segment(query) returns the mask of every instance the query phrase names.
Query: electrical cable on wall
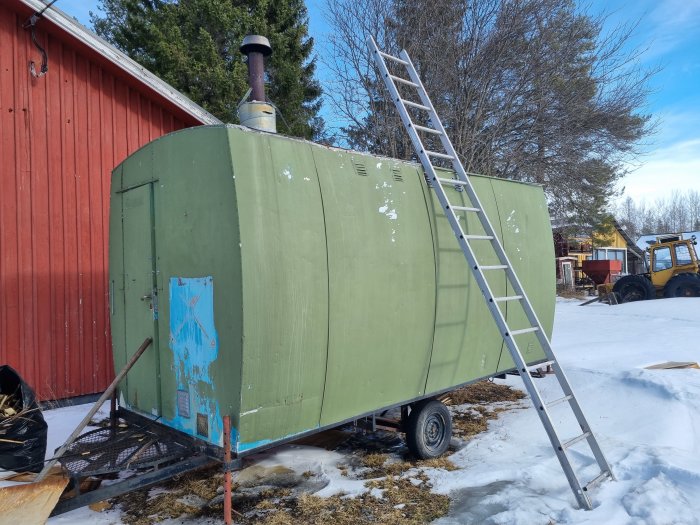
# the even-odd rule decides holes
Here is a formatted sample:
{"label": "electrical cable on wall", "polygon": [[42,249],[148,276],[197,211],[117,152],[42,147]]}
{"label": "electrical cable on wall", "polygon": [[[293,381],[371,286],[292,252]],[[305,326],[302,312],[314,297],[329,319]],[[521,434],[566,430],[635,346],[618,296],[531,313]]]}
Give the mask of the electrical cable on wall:
{"label": "electrical cable on wall", "polygon": [[29,61],[29,68],[31,75],[35,78],[39,78],[45,75],[48,71],[48,56],[44,48],[39,43],[36,38],[35,28],[37,23],[41,18],[46,10],[50,8],[57,0],[53,0],[40,11],[35,12],[23,25],[23,28],[31,28],[31,35],[32,41],[41,54],[42,58],[41,64],[39,72],[36,71],[36,66],[34,61]]}

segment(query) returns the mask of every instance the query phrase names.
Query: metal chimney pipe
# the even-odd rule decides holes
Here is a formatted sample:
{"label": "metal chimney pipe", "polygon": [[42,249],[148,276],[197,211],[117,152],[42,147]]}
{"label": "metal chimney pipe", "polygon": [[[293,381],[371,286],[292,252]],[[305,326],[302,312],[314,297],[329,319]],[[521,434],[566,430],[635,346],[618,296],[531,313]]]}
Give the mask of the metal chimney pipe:
{"label": "metal chimney pipe", "polygon": [[240,51],[247,56],[248,71],[249,77],[249,84],[252,90],[251,97],[251,101],[265,102],[264,77],[264,57],[270,55],[272,51],[269,41],[266,37],[259,35],[247,35],[244,38],[240,47]]}

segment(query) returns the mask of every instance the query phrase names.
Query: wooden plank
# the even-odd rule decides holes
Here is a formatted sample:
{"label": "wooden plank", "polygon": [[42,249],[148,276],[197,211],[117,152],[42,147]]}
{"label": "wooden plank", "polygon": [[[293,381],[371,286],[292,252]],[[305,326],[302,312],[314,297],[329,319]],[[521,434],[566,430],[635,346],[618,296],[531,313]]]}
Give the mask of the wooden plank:
{"label": "wooden plank", "polygon": [[[51,73],[44,77],[48,87],[46,112],[49,123],[48,141],[48,173],[50,188],[48,213],[51,225],[50,236],[50,259],[48,269],[50,284],[51,328],[51,344],[49,353],[43,356],[53,362],[53,376],[50,391],[62,398],[62,393],[67,391],[67,369],[65,359],[68,344],[65,327],[67,322],[66,310],[65,263],[66,254],[64,241],[66,222],[63,194],[63,160],[62,149],[64,133],[62,122],[62,86],[65,73],[63,61],[63,46],[59,40],[51,38],[48,43],[47,51],[52,58]],[[40,388],[37,393],[43,397],[48,393]]]}
{"label": "wooden plank", "polygon": [[27,44],[29,39],[19,24],[16,28],[16,41],[14,58],[15,76],[15,152],[16,164],[15,168],[17,213],[17,240],[18,284],[19,294],[17,301],[20,325],[20,338],[19,345],[21,370],[23,375],[35,377],[33,353],[34,346],[32,312],[32,264],[31,243],[32,229],[31,196],[32,192],[30,155],[31,147],[28,105],[29,78]]}
{"label": "wooden plank", "polygon": [[696,362],[684,362],[671,361],[662,363],[645,367],[647,369],[653,370],[662,369],[700,369],[700,365]]}
{"label": "wooden plank", "polygon": [[62,102],[62,168],[64,223],[65,272],[64,277],[65,290],[66,344],[63,355],[58,357],[66,361],[66,394],[75,395],[82,390],[79,375],[81,354],[77,351],[79,347],[79,311],[78,268],[75,255],[78,250],[77,214],[78,206],[76,192],[76,160],[75,99],[75,52],[64,45],[63,52],[64,75],[61,86]]}
{"label": "wooden plank", "polygon": [[90,204],[90,225],[89,236],[90,244],[88,258],[90,267],[87,295],[90,304],[89,317],[91,322],[89,331],[90,341],[89,345],[91,357],[90,366],[92,387],[96,392],[102,383],[101,370],[104,366],[104,340],[99,336],[106,331],[104,309],[106,287],[105,286],[107,269],[103,254],[103,247],[107,241],[103,236],[104,208],[101,179],[103,179],[101,147],[101,69],[93,64],[89,64],[88,75],[88,148],[90,152],[88,156],[88,197]]}
{"label": "wooden plank", "polygon": [[80,357],[72,374],[79,377],[84,390],[94,391],[93,364],[91,338],[92,326],[92,304],[89,291],[89,282],[92,269],[90,264],[91,206],[89,188],[89,159],[92,151],[87,147],[91,132],[89,128],[88,111],[90,104],[87,87],[87,59],[76,53],[75,62],[73,95],[75,102],[74,108],[75,154],[76,213],[77,241],[76,262],[78,299],[77,312],[78,341],[76,346],[70,350],[72,356],[77,353]]}
{"label": "wooden plank", "polygon": [[[48,177],[49,148],[48,144],[47,81],[46,76],[39,78],[31,78],[27,72],[29,94],[28,99],[28,134],[31,187],[30,203],[31,223],[31,243],[32,271],[30,275],[32,282],[32,300],[31,317],[33,328],[33,344],[30,351],[33,362],[34,376],[41,379],[32,382],[35,387],[41,386],[41,390],[52,390],[53,362],[47,354],[51,347],[51,297],[48,271],[50,250],[50,231],[52,227],[48,215],[50,181]],[[26,44],[30,49],[29,55],[39,69],[40,56],[27,40]],[[37,40],[47,49],[47,34],[37,30]]]}
{"label": "wooden plank", "polygon": [[15,525],[23,523],[32,524],[41,524],[45,523],[56,505],[69,480],[61,475],[52,475],[38,483],[30,483],[0,488],[0,525]]}
{"label": "wooden plank", "polygon": [[0,182],[2,186],[0,193],[0,288],[3,292],[0,296],[0,361],[7,363],[19,363],[18,313],[16,308],[17,286],[16,276],[17,272],[16,261],[16,221],[15,176],[14,119],[15,115],[14,84],[14,56],[15,34],[14,25],[16,18],[6,7],[0,4],[0,160]]}
{"label": "wooden plank", "polygon": [[63,108],[63,85],[66,72],[64,61],[65,54],[62,43],[57,39],[49,41],[49,51],[52,57],[52,74],[47,77],[49,88],[49,103],[47,108],[51,124],[49,176],[51,180],[50,213],[52,226],[51,245],[52,254],[50,268],[52,287],[52,298],[53,342],[51,358],[56,368],[55,393],[68,391],[68,367],[65,357],[68,345],[68,323],[65,238],[67,229],[64,190],[64,170],[63,147],[65,140],[65,134]]}

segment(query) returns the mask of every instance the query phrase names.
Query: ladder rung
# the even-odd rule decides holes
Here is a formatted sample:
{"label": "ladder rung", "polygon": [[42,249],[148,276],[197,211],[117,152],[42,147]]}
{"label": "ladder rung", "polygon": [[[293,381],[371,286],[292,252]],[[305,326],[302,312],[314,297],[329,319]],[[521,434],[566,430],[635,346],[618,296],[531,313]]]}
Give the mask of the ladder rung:
{"label": "ladder rung", "polygon": [[494,302],[502,302],[516,300],[520,300],[524,297],[521,295],[517,295],[513,296],[506,296],[493,298]]}
{"label": "ladder rung", "polygon": [[383,57],[391,60],[406,66],[410,65],[409,64],[409,63],[399,58],[389,54],[379,51],[379,54]]}
{"label": "ladder rung", "polygon": [[[413,123],[413,127],[417,130],[418,130],[429,133],[440,135],[443,133],[439,131],[432,128],[427,127],[414,124]],[[449,157],[452,158],[454,157]]]}
{"label": "ladder rung", "polygon": [[417,84],[409,80],[389,74],[388,76],[396,82],[399,82],[416,88],[420,88],[421,87]]}
{"label": "ladder rung", "polygon": [[[572,395],[568,395],[561,398],[555,400],[548,403],[546,403],[546,407],[549,408],[555,406],[564,402],[568,401],[574,397]],[[540,367],[541,369],[541,364]]]}
{"label": "ladder rung", "polygon": [[591,431],[588,431],[564,443],[562,443],[562,449],[567,449],[577,443],[587,438],[591,435]]}
{"label": "ladder rung", "polygon": [[473,240],[493,240],[494,238],[493,236],[485,235],[464,235],[462,236],[464,239]]}
{"label": "ladder rung", "polygon": [[477,212],[482,211],[478,208],[461,206],[454,206],[450,206],[453,210],[460,211]]}
{"label": "ladder rung", "polygon": [[532,327],[528,328],[515,330],[509,332],[511,336],[534,332],[538,331],[540,329],[537,327]]}
{"label": "ladder rung", "polygon": [[409,106],[417,108],[423,110],[428,111],[432,110],[429,107],[415,102],[404,99],[400,99],[403,104]]}
{"label": "ladder rung", "polygon": [[490,271],[491,270],[499,270],[506,269],[509,267],[506,265],[488,265],[484,266],[479,266],[479,269],[484,270]]}
{"label": "ladder rung", "polygon": [[429,156],[433,157],[442,158],[449,160],[454,160],[455,158],[454,156],[447,154],[437,152],[428,150],[424,150],[424,153]]}
{"label": "ladder rung", "polygon": [[451,184],[456,185],[465,186],[469,183],[456,179],[448,179],[436,177],[433,179],[436,180],[442,184]]}
{"label": "ladder rung", "polygon": [[609,477],[611,477],[611,473],[607,470],[602,472],[595,478],[583,487],[583,491],[587,491],[592,488],[593,488]]}

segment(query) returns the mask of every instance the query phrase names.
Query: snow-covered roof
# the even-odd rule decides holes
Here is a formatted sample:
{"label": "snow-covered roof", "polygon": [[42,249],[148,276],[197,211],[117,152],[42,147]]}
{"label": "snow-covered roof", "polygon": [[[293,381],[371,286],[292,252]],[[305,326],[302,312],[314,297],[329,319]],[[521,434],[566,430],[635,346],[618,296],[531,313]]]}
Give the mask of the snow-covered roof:
{"label": "snow-covered roof", "polygon": [[[665,233],[658,233],[646,235],[639,237],[635,244],[642,250],[646,250],[650,245],[654,244],[659,236],[677,235],[677,232],[669,232]],[[700,231],[690,231],[688,232],[681,232],[682,239],[690,239],[694,234],[700,241]]]}

